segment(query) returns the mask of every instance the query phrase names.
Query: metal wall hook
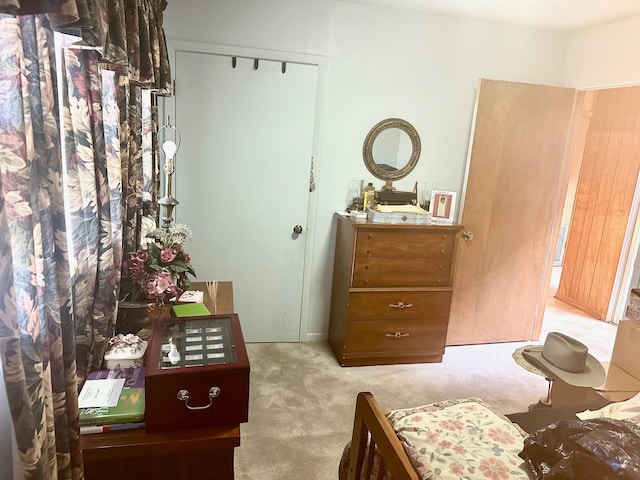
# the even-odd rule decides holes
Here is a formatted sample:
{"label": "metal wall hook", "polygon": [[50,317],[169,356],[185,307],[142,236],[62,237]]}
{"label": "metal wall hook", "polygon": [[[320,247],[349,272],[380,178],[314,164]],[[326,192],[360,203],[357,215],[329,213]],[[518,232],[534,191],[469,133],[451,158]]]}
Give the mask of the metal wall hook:
{"label": "metal wall hook", "polygon": [[281,70],[283,74],[286,72],[287,65],[286,62],[282,62],[282,65]]}
{"label": "metal wall hook", "polygon": [[254,59],[253,69],[256,70],[258,70],[259,66],[259,59],[255,58],[257,59]]}
{"label": "metal wall hook", "polygon": [[237,57],[233,56],[231,59],[231,64],[233,69],[235,69],[237,65]]}

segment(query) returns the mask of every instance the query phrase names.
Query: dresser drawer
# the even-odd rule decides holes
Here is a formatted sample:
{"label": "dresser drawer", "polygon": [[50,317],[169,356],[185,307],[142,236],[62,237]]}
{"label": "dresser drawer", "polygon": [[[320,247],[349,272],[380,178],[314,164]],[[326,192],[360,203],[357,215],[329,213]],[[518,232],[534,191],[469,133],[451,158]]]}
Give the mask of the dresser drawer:
{"label": "dresser drawer", "polygon": [[427,292],[405,291],[361,292],[353,292],[349,294],[348,318],[352,321],[389,319],[398,320],[448,318],[450,310],[452,292],[447,290]]}
{"label": "dresser drawer", "polygon": [[422,257],[418,258],[402,257],[357,257],[354,264],[352,287],[356,288],[371,287],[447,287],[451,285],[451,270],[452,258],[432,258]]}
{"label": "dresser drawer", "polygon": [[395,352],[439,350],[441,354],[445,346],[448,320],[446,319],[414,320],[379,320],[348,322],[346,332],[345,353],[386,352]]}
{"label": "dresser drawer", "polygon": [[358,230],[356,238],[356,258],[361,257],[453,257],[456,236],[455,232],[436,232],[425,230],[408,231],[404,230],[376,230],[363,228]]}

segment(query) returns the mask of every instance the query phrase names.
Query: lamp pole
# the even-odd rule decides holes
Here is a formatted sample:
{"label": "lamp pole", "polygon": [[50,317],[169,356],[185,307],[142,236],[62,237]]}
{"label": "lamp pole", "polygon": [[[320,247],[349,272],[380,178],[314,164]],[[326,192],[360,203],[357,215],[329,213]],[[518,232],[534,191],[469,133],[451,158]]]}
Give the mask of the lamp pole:
{"label": "lamp pole", "polygon": [[164,209],[164,214],[162,217],[162,229],[168,229],[173,221],[173,209],[180,203],[173,197],[172,190],[172,176],[175,170],[175,154],[177,150],[177,144],[171,140],[168,140],[163,143],[162,148],[166,157],[164,166],[165,176],[165,196],[158,200],[158,204]]}

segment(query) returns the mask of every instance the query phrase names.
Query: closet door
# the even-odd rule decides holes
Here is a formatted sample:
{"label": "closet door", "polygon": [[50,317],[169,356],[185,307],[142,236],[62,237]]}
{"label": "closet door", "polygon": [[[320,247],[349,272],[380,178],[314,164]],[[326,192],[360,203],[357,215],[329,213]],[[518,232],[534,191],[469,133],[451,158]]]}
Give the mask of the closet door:
{"label": "closet door", "polygon": [[[240,318],[245,338],[249,342],[299,341],[307,218],[316,96],[317,66],[288,62],[284,69],[280,61],[258,60],[207,53],[177,51],[175,66],[176,87],[175,124],[183,137],[176,160],[177,221],[193,228],[194,239],[187,247],[200,280],[228,280],[234,283],[234,303]],[[303,228],[300,234],[293,232],[297,224]]]}

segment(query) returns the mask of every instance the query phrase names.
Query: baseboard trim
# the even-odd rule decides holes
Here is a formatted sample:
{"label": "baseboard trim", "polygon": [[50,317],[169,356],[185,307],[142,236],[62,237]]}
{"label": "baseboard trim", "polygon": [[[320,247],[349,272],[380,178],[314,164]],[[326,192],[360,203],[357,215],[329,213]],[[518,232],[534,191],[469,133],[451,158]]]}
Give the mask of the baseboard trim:
{"label": "baseboard trim", "polygon": [[328,334],[326,333],[309,333],[304,336],[301,336],[300,341],[301,342],[320,342],[327,341],[328,339]]}

